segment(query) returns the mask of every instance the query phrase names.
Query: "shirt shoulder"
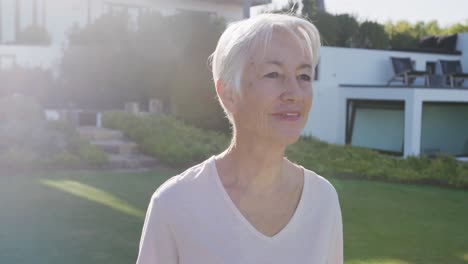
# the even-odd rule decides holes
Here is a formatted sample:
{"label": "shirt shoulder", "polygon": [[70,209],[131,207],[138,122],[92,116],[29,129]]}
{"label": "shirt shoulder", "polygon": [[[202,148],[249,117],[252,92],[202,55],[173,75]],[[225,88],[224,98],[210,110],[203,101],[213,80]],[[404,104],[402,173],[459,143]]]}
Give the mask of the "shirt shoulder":
{"label": "shirt shoulder", "polygon": [[210,173],[209,166],[208,167],[211,158],[201,163],[189,168],[183,172],[177,175],[173,176],[168,179],[156,189],[151,198],[152,201],[157,200],[163,203],[168,201],[172,201],[179,200],[184,197],[189,196],[196,190],[197,186],[200,187],[207,186],[201,182],[206,180],[204,176],[208,173]]}
{"label": "shirt shoulder", "polygon": [[309,186],[313,191],[313,193],[318,193],[325,199],[338,202],[338,194],[335,187],[333,185],[329,180],[311,170],[306,169],[304,168],[305,177],[309,177],[309,182],[310,186]]}

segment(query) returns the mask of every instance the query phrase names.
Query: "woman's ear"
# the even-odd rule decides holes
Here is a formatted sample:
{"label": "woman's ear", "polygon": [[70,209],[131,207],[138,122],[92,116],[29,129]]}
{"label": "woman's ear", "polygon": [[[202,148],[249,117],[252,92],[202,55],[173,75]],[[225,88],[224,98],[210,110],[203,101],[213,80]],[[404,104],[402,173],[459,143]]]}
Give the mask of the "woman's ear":
{"label": "woman's ear", "polygon": [[216,91],[219,98],[220,98],[221,102],[226,109],[228,111],[231,113],[235,113],[236,111],[236,107],[235,100],[236,102],[235,96],[235,92],[231,89],[227,88],[221,80],[216,81]]}

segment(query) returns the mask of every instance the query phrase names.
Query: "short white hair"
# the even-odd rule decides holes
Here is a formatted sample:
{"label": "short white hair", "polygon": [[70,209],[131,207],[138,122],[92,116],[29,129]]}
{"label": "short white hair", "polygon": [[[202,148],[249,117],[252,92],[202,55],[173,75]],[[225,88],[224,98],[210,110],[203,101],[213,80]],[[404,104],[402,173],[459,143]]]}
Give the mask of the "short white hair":
{"label": "short white hair", "polygon": [[254,17],[229,24],[227,28],[221,36],[214,52],[209,58],[212,68],[213,79],[216,84],[220,80],[226,89],[233,89],[235,93],[240,94],[243,70],[246,64],[247,59],[254,49],[263,46],[265,50],[269,42],[275,29],[284,29],[291,33],[296,39],[304,44],[304,48],[308,51],[311,57],[311,64],[314,70],[319,60],[320,37],[317,28],[310,22],[294,15],[284,14],[261,14]]}

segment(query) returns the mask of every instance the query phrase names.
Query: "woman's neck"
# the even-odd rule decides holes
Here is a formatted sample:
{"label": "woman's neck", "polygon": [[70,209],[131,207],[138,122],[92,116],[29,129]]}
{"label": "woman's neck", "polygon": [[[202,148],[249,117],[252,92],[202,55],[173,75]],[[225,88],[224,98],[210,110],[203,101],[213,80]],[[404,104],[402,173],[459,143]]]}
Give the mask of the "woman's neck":
{"label": "woman's neck", "polygon": [[265,193],[277,191],[280,186],[284,176],[286,161],[284,157],[285,146],[276,146],[269,141],[263,141],[257,138],[246,138],[234,137],[230,147],[216,157],[216,162],[219,173],[226,185],[236,187],[249,192],[260,192]]}

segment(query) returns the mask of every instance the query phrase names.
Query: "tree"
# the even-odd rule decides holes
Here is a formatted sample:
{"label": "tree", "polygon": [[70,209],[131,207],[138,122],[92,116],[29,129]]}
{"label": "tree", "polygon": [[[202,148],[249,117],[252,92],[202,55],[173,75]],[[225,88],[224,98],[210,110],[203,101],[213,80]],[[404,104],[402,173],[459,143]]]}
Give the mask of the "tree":
{"label": "tree", "polygon": [[425,24],[424,29],[424,33],[425,31],[426,35],[439,35],[443,34],[443,31],[438,24],[437,20],[433,20]]}
{"label": "tree", "polygon": [[446,34],[451,34],[464,33],[468,32],[468,20],[466,24],[458,23],[455,24],[449,27],[445,30]]}
{"label": "tree", "polygon": [[359,30],[357,39],[357,43],[358,47],[362,48],[377,49],[384,49],[388,48],[389,40],[388,36],[385,31],[384,26],[376,22],[370,21],[365,21],[359,26]]}
{"label": "tree", "polygon": [[327,46],[337,46],[337,41],[338,23],[336,17],[328,13],[324,12],[319,12],[310,18],[313,23],[317,28],[320,33],[322,43]]}
{"label": "tree", "polygon": [[18,94],[34,98],[43,105],[49,105],[49,103],[55,99],[54,94],[54,90],[56,86],[55,81],[50,70],[46,70],[41,68],[33,68],[17,66],[0,70],[0,97],[12,96],[13,95]]}
{"label": "tree", "polygon": [[314,0],[302,0],[303,7],[302,10],[302,15],[309,18],[315,17],[317,14],[316,1]]}
{"label": "tree", "polygon": [[275,13],[284,14],[282,13],[289,14],[297,14],[299,11],[299,5],[298,3],[293,1],[294,0],[289,0],[287,4],[283,7],[279,9],[274,9],[272,10],[268,9],[264,9],[260,12],[263,13]]}
{"label": "tree", "polygon": [[390,21],[385,26],[385,30],[389,36],[390,42],[390,46],[393,48],[417,48],[418,43],[419,39],[415,34],[410,23],[406,21],[402,20],[393,25]]}
{"label": "tree", "polygon": [[190,12],[178,15],[171,18],[172,24],[177,33],[175,43],[182,43],[180,55],[176,60],[176,66],[170,86],[172,112],[176,117],[196,126],[229,132],[229,124],[216,98],[216,94],[212,78],[211,70],[208,66],[207,59],[215,49],[218,40],[224,30],[225,26],[224,20]]}
{"label": "tree", "polygon": [[215,48],[217,41],[224,30],[225,22],[219,18],[187,11],[171,16],[163,16],[156,12],[146,12],[138,18],[137,26],[131,26],[127,14],[110,14],[100,18],[85,28],[76,28],[70,35],[70,46],[65,50],[61,65],[61,81],[64,101],[76,103],[79,107],[104,110],[122,108],[125,102],[136,101],[146,106],[150,98],[156,98],[162,101],[164,110],[192,124],[203,127],[228,130],[228,124],[216,99],[215,89],[211,80],[211,73],[207,66],[207,58]]}
{"label": "tree", "polygon": [[336,38],[336,45],[342,47],[351,47],[355,46],[355,44],[359,30],[359,24],[354,16],[347,14],[341,14],[335,16],[337,25]]}
{"label": "tree", "polygon": [[108,14],[98,19],[91,24],[83,28],[75,27],[69,35],[69,46],[65,49],[61,62],[61,69],[60,82],[62,86],[62,98],[68,103],[73,103],[83,108],[100,109],[105,110],[123,106],[124,102],[131,100],[137,100],[141,90],[135,72],[139,72],[141,64],[135,63],[134,50],[131,41],[132,34],[128,27],[128,17],[123,14]]}

